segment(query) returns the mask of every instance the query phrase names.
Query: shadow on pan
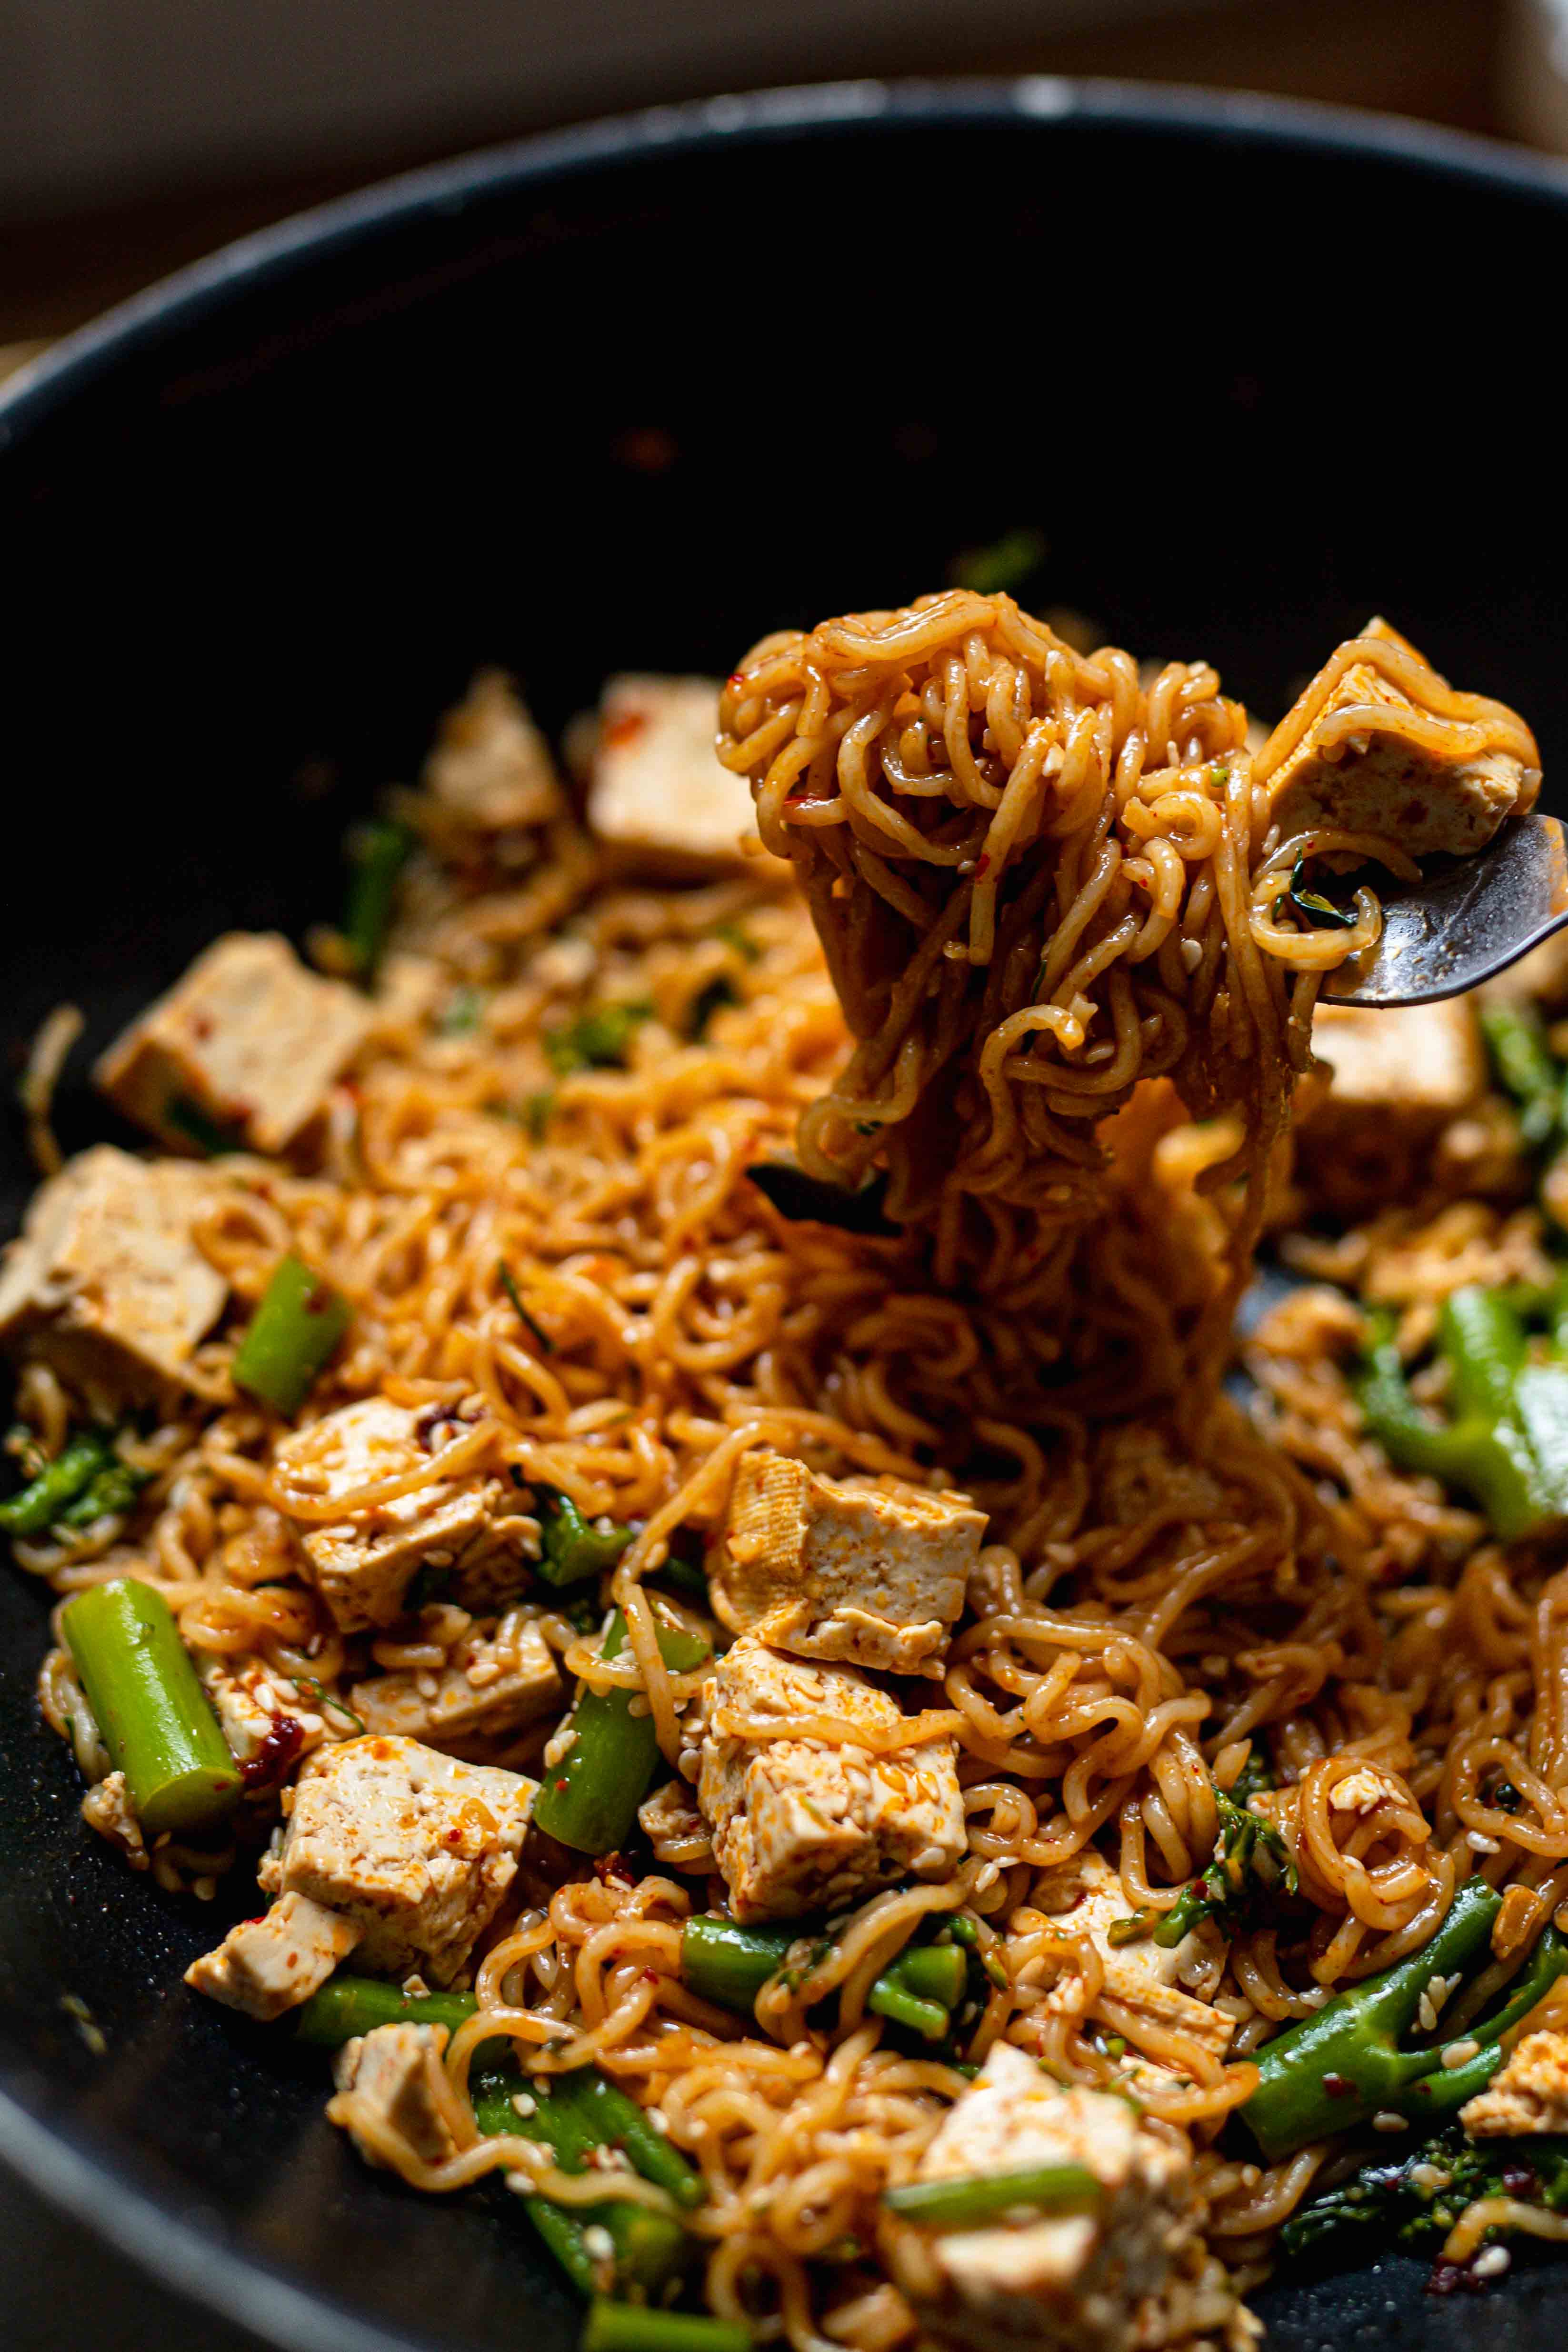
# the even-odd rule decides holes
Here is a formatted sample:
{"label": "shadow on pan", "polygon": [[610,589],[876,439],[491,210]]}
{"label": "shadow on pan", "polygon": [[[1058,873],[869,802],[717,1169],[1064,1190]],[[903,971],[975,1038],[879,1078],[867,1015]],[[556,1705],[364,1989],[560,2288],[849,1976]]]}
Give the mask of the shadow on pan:
{"label": "shadow on pan", "polygon": [[[14,599],[5,635],[4,1042],[14,1055],[52,1003],[75,999],[89,1018],[72,1071],[222,928],[304,925],[335,908],[342,827],[380,784],[413,774],[435,716],[481,662],[509,667],[555,729],[617,667],[723,670],[764,628],[900,602],[939,583],[956,550],[1025,530],[1043,542],[1030,601],[1071,605],[1141,653],[1207,656],[1255,708],[1276,711],[1333,643],[1382,608],[1454,675],[1528,711],[1551,770],[1568,739],[1559,585],[1568,515],[1559,385],[1540,359],[1547,303],[1568,266],[1568,180],[1552,166],[1415,127],[1244,99],[1032,81],[1006,86],[850,86],[720,101],[567,132],[411,177],[247,241],[77,336],[0,400],[0,539]],[[282,2344],[342,2352],[513,2352],[521,2322],[547,2352],[575,2343],[576,2309],[508,2200],[423,2200],[361,2168],[321,2119],[324,2083],[286,2043],[186,1995],[179,1972],[218,1922],[134,1880],[77,1822],[75,1774],[33,1709],[43,1599],[8,1572],[0,1590],[0,2158],[178,2289]],[[1425,2264],[1394,2254],[1372,2271],[1282,2279],[1260,2298],[1279,2346],[1458,2347],[1478,2314],[1422,2296]],[[1568,2273],[1521,2266],[1485,2309],[1499,2352],[1559,2341]],[[4,1132],[0,1216],[13,1230],[31,1182],[16,1127]],[[78,1074],[63,1100],[68,1144],[100,1121]],[[95,2057],[60,2001],[84,2000],[107,2040]]]}

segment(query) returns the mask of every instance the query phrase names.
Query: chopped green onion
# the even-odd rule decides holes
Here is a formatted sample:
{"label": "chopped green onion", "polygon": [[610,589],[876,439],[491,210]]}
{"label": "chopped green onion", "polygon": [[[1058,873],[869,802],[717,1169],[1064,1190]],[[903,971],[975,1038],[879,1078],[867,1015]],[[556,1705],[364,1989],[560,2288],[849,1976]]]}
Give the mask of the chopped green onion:
{"label": "chopped green onion", "polygon": [[447,1038],[470,1034],[481,1024],[486,1002],[486,992],[472,986],[461,985],[453,992],[438,1024],[439,1034]]}
{"label": "chopped green onion", "polygon": [[80,1591],[61,1611],[60,1627],[113,1766],[124,1773],[133,1808],[149,1840],[165,1832],[192,1832],[212,1827],[231,1811],[242,1790],[242,1778],[202,1687],[166,1601],[146,1582],[120,1578]]}
{"label": "chopped green onion", "polygon": [[652,1003],[638,1001],[603,1004],[585,1011],[572,1024],[545,1031],[542,1041],[546,1056],[559,1074],[565,1076],[585,1068],[623,1066],[635,1027],[653,1015]]}
{"label": "chopped green onion", "polygon": [[1296,908],[1319,927],[1354,928],[1360,919],[1359,910],[1341,908],[1320,892],[1306,888],[1302,880],[1306,856],[1304,852],[1297,860],[1285,893]]}
{"label": "chopped green onion", "polygon": [[554,1344],[528,1309],[522,1299],[515,1277],[503,1259],[497,1265],[497,1275],[503,1289],[518,1318],[544,1355],[554,1354]]}
{"label": "chopped green onion", "polygon": [[165,1101],[163,1111],[164,1122],[206,1156],[215,1156],[243,1149],[244,1138],[239,1129],[220,1123],[193,1098],[183,1093],[175,1093]]}
{"label": "chopped green onion", "polygon": [[912,2183],[884,2192],[883,2202],[903,2220],[925,2226],[957,2229],[980,2226],[1019,2207],[1051,2212],[1093,2210],[1103,2200],[1103,2185],[1085,2166],[1062,2161],[978,2177],[961,2177]]}
{"label": "chopped green onion", "polygon": [[296,1412],[342,1337],[350,1318],[348,1304],[291,1252],[280,1261],[236,1353],[232,1370],[235,1384],[288,1418]]}

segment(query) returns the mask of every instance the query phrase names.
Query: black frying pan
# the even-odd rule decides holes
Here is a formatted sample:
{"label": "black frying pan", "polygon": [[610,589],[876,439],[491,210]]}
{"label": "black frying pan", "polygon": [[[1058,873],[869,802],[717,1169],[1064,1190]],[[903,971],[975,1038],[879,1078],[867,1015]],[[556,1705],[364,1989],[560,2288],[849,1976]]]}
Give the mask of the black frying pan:
{"label": "black frying pan", "polygon": [[[1563,397],[1549,347],[1568,267],[1568,181],[1554,165],[1415,127],[1244,99],[1036,81],[1008,86],[849,87],[725,100],[567,132],[401,180],[237,246],[86,331],[0,400],[0,559],[5,582],[4,1040],[15,1047],[62,997],[89,1015],[60,1110],[68,1146],[110,1130],[81,1076],[90,1052],[225,926],[302,928],[336,905],[339,835],[378,784],[413,772],[434,718],[481,661],[507,663],[555,728],[617,667],[724,669],[765,627],[904,599],[939,583],[954,550],[1030,524],[1050,541],[1037,597],[1073,604],[1137,650],[1206,656],[1262,711],[1377,607],[1466,687],[1508,696],[1531,716],[1551,769],[1568,739]],[[32,1704],[44,1597],[0,1569],[0,2158],[162,2275],[283,2344],[340,2351],[568,2352],[575,2308],[508,2200],[422,2200],[361,2167],[321,2118],[323,2075],[269,2035],[186,1995],[179,1972],[222,1922],[133,1878],[78,1823],[76,1775]],[[1556,2346],[1568,2308],[1568,2272],[1523,2264],[1485,2306],[1423,2298],[1424,2263],[1393,2255],[1373,2272],[1288,2278],[1260,2298],[1281,2347],[1327,2344]],[[16,1127],[5,1132],[0,1217],[12,1231],[31,1183]],[[59,2002],[85,1999],[108,2042],[95,2057]]]}

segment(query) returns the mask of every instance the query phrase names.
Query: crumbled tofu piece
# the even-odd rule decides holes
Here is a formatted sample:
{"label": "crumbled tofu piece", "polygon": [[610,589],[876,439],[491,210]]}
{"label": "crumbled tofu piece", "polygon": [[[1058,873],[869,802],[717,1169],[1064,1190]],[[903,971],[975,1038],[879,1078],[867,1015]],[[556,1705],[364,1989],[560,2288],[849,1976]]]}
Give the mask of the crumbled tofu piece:
{"label": "crumbled tofu piece", "polygon": [[688,1786],[678,1776],[659,1786],[640,1807],[637,1820],[659,1863],[665,1867],[698,1874],[717,1869],[706,1822]]}
{"label": "crumbled tofu piece", "polygon": [[[314,1692],[297,1697],[290,1683],[278,1689],[279,1677],[263,1658],[256,1657],[206,1657],[199,1664],[200,1677],[232,1754],[243,1764],[253,1760],[280,1724],[294,1723],[298,1744],[291,1738],[287,1753],[287,1767],[319,1745],[328,1731]],[[348,1718],[333,1714],[332,1730],[339,1735],[349,1728]]]}
{"label": "crumbled tofu piece", "polygon": [[[408,1586],[422,1565],[438,1568],[473,1592],[502,1584],[514,1592],[523,1580],[522,1563],[538,1543],[538,1523],[516,1509],[517,1491],[499,1478],[477,1475],[434,1482],[333,1523],[301,1519],[294,1523],[312,1578],[340,1630],[354,1631],[389,1623],[402,1612]],[[275,1459],[292,1482],[329,1501],[426,1466],[462,1433],[458,1427],[374,1396],[340,1409],[277,1444]]]}
{"label": "crumbled tofu piece", "polygon": [[423,774],[423,786],[445,814],[476,832],[498,833],[538,827],[561,813],[562,794],[549,748],[505,673],[491,669],[476,676],[463,701],[445,715]]}
{"label": "crumbled tofu piece", "polygon": [[298,1893],[355,1922],[364,1937],[359,1954],[366,1968],[401,1979],[416,1968],[434,1985],[452,1981],[513,1880],[536,1790],[535,1782],[499,1768],[458,1761],[406,1738],[379,1736],[355,1738],[323,1749],[308,1760],[298,1780],[280,1853],[266,1858],[257,1875],[266,1892]]}
{"label": "crumbled tofu piece", "polygon": [[143,1161],[108,1145],[78,1155],[34,1197],[21,1236],[10,1244],[0,1272],[0,1339],[13,1355],[44,1360],[68,1382],[109,1406],[164,1394],[170,1387],[203,1386],[192,1374],[194,1350],[223,1312],[229,1286],[193,1238],[197,1222],[222,1200],[224,1185],[214,1172],[172,1160]]}
{"label": "crumbled tofu piece", "polygon": [[1471,2137],[1568,2133],[1568,2032],[1543,2029],[1523,2036],[1485,2089],[1460,2109],[1460,2123]]}
{"label": "crumbled tofu piece", "polygon": [[923,2322],[938,2338],[991,2352],[1044,2344],[1081,2352],[1124,2352],[1145,2336],[1141,2323],[1195,2242],[1197,2214],[1188,2154],[1150,2131],[1131,2105],[1116,2095],[1081,2087],[1061,2088],[1022,2051],[998,2042],[975,2082],[944,2120],[919,2163],[921,2181],[986,2176],[1055,2163],[1082,2164],[1103,2184],[1103,2202],[1093,2213],[1044,2216],[1027,2211],[988,2227],[924,2233],[910,2282]]}
{"label": "crumbled tofu piece", "polygon": [[735,1475],[727,1517],[714,1557],[709,1588],[716,1612],[731,1631],[754,1631],[773,1646],[804,1658],[841,1661],[895,1673],[939,1676],[952,1626],[962,1611],[966,1583],[988,1521],[966,1497],[931,1492],[894,1479],[835,1481],[814,1474],[800,1463],[770,1450],[744,1454]]}
{"label": "crumbled tofu piece", "polygon": [[196,1959],[185,1972],[184,1982],[215,2000],[263,2021],[274,2019],[309,1998],[361,1942],[362,1926],[290,1889],[261,1918],[243,1922],[232,1928],[218,1948]]}
{"label": "crumbled tofu piece", "polygon": [[741,861],[741,837],[755,836],[754,814],[747,779],[723,767],[716,753],[718,683],[706,678],[624,676],[612,678],[603,691],[587,804],[589,827],[601,839],[659,870],[675,872]]}
{"label": "crumbled tofu piece", "polygon": [[943,1738],[881,1752],[852,1738],[757,1737],[753,1726],[780,1729],[816,1717],[863,1731],[868,1743],[896,1730],[904,1718],[894,1701],[852,1667],[800,1661],[742,1633],[706,1683],[698,1797],[737,1920],[747,1921],[842,1907],[906,1875],[936,1880],[949,1874],[966,1849],[964,1820],[952,1740]]}
{"label": "crumbled tofu piece", "polygon": [[1430,1004],[1376,1011],[1320,1003],[1313,1027],[1313,1050],[1333,1074],[1329,1088],[1307,1110],[1306,1121],[1315,1143],[1353,1145],[1359,1139],[1430,1140],[1444,1125],[1479,1101],[1487,1087],[1487,1063],[1474,1013],[1465,999],[1451,999]]}
{"label": "crumbled tofu piece", "polygon": [[447,1667],[436,1674],[393,1671],[353,1686],[350,1702],[369,1733],[404,1735],[441,1749],[510,1734],[562,1703],[562,1685],[552,1655],[533,1616],[519,1610],[508,1613],[490,1638],[469,1637],[450,1653]]}
{"label": "crumbled tofu piece", "polygon": [[149,1868],[149,1858],[140,1820],[131,1802],[124,1773],[117,1769],[89,1789],[80,1806],[82,1819],[96,1832],[118,1846],[134,1869],[142,1870]]}
{"label": "crumbled tofu piece", "polygon": [[333,2063],[338,2095],[327,2105],[328,2119],[347,2129],[367,2163],[381,2163],[374,2141],[381,2132],[391,2132],[425,2163],[438,2166],[473,2141],[474,2130],[450,2084],[442,2060],[448,2035],[444,2027],[399,2021],[381,2026],[342,2046]]}
{"label": "crumbled tofu piece", "polygon": [[[1118,1875],[1095,1848],[1087,1847],[1043,1877],[1033,1898],[1057,1932],[1088,1940],[1100,1957],[1104,1969],[1104,1994],[1150,2024],[1181,2033],[1221,2059],[1234,2032],[1234,2021],[1207,2002],[1180,1989],[1180,1979],[1198,1954],[1197,1940],[1201,1929],[1170,1950],[1160,1947],[1149,1936],[1122,1947],[1113,1947],[1108,1934],[1112,1922],[1127,1917],[1130,1909]],[[1044,1998],[1047,2012],[1078,2007],[1077,1972],[1066,1968]]]}
{"label": "crumbled tofu piece", "polygon": [[[1485,846],[1506,817],[1531,810],[1540,791],[1540,770],[1499,751],[1456,761],[1445,761],[1399,731],[1414,708],[1401,689],[1384,678],[1372,660],[1354,663],[1337,682],[1303,737],[1270,782],[1271,819],[1286,840],[1315,829],[1341,828],[1390,837],[1412,856],[1475,852]],[[1375,617],[1361,634],[1411,655],[1415,651],[1389,625]],[[1330,740],[1344,724],[1342,715],[1354,709],[1356,720],[1349,737]]]}
{"label": "crumbled tofu piece", "polygon": [[204,1124],[261,1153],[282,1153],[324,1112],[329,1090],[350,1063],[371,1024],[364,998],[341,982],[316,977],[300,963],[286,940],[276,934],[230,933],[214,941],[170,991],[131,1025],[100,1059],[94,1073],[100,1088],[131,1118],[177,1150],[204,1148],[190,1130]]}

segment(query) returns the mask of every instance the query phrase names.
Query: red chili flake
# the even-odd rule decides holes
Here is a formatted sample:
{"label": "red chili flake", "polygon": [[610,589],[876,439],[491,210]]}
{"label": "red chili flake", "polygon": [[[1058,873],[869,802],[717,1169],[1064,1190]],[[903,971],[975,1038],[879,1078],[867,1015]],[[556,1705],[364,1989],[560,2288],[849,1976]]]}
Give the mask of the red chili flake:
{"label": "red chili flake", "polygon": [[314,1316],[327,1313],[332,1305],[332,1295],[325,1286],[319,1286],[303,1303],[303,1310],[306,1314]]}
{"label": "red chili flake", "polygon": [[662,1980],[660,1973],[651,1968],[646,1968],[642,1973],[644,1980],[658,1985]]}
{"label": "red chili flake", "polygon": [[606,745],[621,745],[634,740],[644,729],[648,723],[646,714],[635,711],[626,713],[611,723],[604,732]]}
{"label": "red chili flake", "polygon": [[565,1777],[557,1780],[554,1785],[557,1792],[563,1792],[567,1790],[569,1783]]}
{"label": "red chili flake", "polygon": [[991,862],[988,854],[982,854],[976,863],[974,870],[974,879],[979,882],[986,875]]}
{"label": "red chili flake", "polygon": [[595,1858],[593,1868],[601,1884],[611,1882],[629,1886],[636,1885],[635,1874],[628,1868],[618,1850]]}
{"label": "red chili flake", "polygon": [[1521,2163],[1509,2166],[1500,2175],[1501,2186],[1508,2194],[1519,2200],[1529,2199],[1537,2189],[1537,2177],[1531,2166]]}
{"label": "red chili flake", "polygon": [[277,1785],[298,1757],[305,1740],[304,1728],[296,1718],[286,1715],[275,1718],[267,1733],[262,1738],[255,1755],[239,1765],[242,1783],[246,1790],[253,1793]]}
{"label": "red chili flake", "polygon": [[731,688],[737,688],[745,683],[744,672],[731,673],[727,682]]}
{"label": "red chili flake", "polygon": [[1471,2265],[1439,2261],[1435,2265],[1426,2286],[1426,2292],[1433,2295],[1447,2296],[1458,2291],[1484,2293],[1488,2282],[1477,2276]]}
{"label": "red chili flake", "polygon": [[1351,2080],[1336,2073],[1331,2072],[1323,2074],[1322,2085],[1326,2093],[1333,2098],[1340,2098],[1356,2095],[1356,2086]]}

